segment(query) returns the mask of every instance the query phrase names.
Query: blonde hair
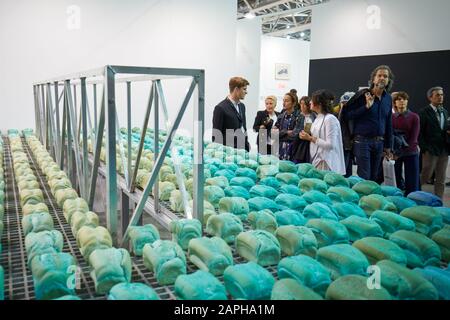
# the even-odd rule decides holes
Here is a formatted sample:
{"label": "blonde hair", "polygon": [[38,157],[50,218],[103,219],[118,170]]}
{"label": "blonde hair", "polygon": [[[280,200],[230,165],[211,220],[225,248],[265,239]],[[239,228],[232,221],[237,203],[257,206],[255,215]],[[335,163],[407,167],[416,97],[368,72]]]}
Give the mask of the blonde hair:
{"label": "blonde hair", "polygon": [[264,101],[266,101],[268,99],[273,101],[274,105],[275,108],[277,104],[277,100],[276,96],[272,95],[269,96],[267,96]]}

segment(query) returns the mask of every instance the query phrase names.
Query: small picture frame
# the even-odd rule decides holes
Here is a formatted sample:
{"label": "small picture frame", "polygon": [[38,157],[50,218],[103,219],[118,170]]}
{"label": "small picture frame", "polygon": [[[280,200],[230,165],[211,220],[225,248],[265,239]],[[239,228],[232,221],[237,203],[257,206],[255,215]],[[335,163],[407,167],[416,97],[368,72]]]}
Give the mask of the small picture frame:
{"label": "small picture frame", "polygon": [[291,68],[290,64],[282,63],[276,63],[275,66],[275,79],[278,80],[289,80],[290,78],[290,70]]}

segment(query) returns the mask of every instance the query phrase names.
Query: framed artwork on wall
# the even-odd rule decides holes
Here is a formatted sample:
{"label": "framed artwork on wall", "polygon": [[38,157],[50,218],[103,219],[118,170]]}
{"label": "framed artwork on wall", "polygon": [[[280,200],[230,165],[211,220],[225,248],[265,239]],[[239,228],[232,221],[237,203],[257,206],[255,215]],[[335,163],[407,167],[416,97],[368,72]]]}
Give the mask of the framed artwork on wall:
{"label": "framed artwork on wall", "polygon": [[290,64],[282,63],[276,63],[275,66],[275,79],[278,80],[289,80],[290,78],[290,68],[291,68]]}

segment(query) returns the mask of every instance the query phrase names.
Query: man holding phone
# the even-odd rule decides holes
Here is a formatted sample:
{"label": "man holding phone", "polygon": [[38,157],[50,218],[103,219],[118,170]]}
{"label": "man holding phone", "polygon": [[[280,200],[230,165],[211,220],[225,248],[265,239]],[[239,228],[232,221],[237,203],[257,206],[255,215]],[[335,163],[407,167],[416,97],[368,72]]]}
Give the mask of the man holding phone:
{"label": "man holding phone", "polygon": [[380,65],[372,71],[369,82],[369,88],[359,92],[347,104],[344,116],[345,121],[353,121],[353,150],[356,160],[358,176],[364,179],[379,182],[379,174],[383,157],[392,158],[391,148],[393,132],[392,125],[392,99],[389,93],[393,85],[395,76],[389,66],[385,65]]}

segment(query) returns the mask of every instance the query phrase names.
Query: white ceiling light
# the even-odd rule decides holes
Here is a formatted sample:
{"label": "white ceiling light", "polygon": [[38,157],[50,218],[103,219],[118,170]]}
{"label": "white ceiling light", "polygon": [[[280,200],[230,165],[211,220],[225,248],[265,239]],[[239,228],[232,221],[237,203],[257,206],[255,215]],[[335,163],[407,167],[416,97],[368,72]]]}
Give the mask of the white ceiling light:
{"label": "white ceiling light", "polygon": [[255,18],[255,14],[251,12],[248,13],[244,15],[246,16],[243,16],[247,19],[253,19]]}
{"label": "white ceiling light", "polygon": [[302,31],[300,34],[300,37],[304,37],[305,35],[304,31],[303,33]]}

